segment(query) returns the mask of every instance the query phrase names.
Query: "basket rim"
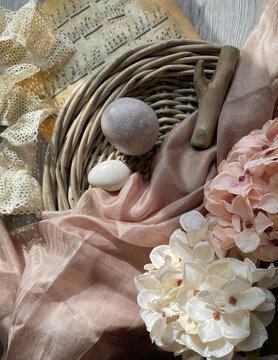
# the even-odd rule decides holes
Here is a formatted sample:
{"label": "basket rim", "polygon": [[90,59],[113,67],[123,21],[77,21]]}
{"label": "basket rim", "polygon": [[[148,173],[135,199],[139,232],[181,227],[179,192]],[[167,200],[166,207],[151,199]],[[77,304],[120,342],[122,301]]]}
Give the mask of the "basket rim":
{"label": "basket rim", "polygon": [[[69,192],[73,189],[63,189],[65,186],[64,179],[66,178],[65,169],[61,167],[61,162],[60,152],[67,138],[72,125],[72,117],[75,116],[74,121],[85,122],[84,118],[88,113],[93,102],[91,93],[95,95],[95,91],[111,76],[121,78],[121,71],[125,72],[127,68],[140,59],[144,59],[149,55],[171,50],[173,54],[187,50],[193,54],[197,53],[194,60],[201,56],[199,53],[210,53],[206,56],[213,56],[217,58],[223,46],[213,43],[207,41],[191,39],[174,39],[154,42],[138,45],[129,49],[116,58],[111,60],[100,68],[96,69],[93,73],[89,75],[79,84],[75,88],[62,107],[57,118],[50,141],[47,148],[44,165],[42,190],[44,206],[46,210],[56,210],[57,208],[66,209],[71,207],[62,205],[68,203]],[[66,186],[76,181],[81,181],[72,174]],[[78,163],[73,165],[77,167],[79,172],[82,171],[82,164]],[[194,69],[188,71],[193,75]],[[86,142],[86,136],[81,141]],[[79,159],[82,157],[79,150]],[[119,91],[118,95],[123,93]],[[83,114],[86,109],[87,113]]]}

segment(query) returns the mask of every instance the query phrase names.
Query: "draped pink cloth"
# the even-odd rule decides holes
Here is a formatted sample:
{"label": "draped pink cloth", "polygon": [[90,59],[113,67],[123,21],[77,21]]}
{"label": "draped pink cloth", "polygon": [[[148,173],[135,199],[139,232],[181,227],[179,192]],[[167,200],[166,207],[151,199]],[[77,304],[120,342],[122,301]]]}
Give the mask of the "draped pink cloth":
{"label": "draped pink cloth", "polygon": [[168,242],[170,234],[179,226],[178,219],[181,214],[192,209],[202,210],[203,184],[216,174],[216,162],[223,159],[234,143],[254,128],[259,128],[269,119],[277,116],[278,72],[278,1],[271,0],[266,7],[260,21],[244,46],[234,79],[226,100],[219,120],[217,144],[207,150],[199,151],[191,147],[190,140],[196,119],[196,113],[177,126],[165,140],[154,162],[151,180],[146,183],[138,173],[132,175],[122,191],[113,194],[97,189],[88,190],[82,197],[74,210],[44,214],[38,225],[9,234],[1,222],[0,252],[0,338],[3,348],[3,359],[14,360],[65,360],[86,359],[101,360],[124,359],[155,359],[172,358],[171,354],[159,351],[151,342],[140,317],[133,280],[134,276],[143,271],[143,265],[149,261],[148,256],[152,247]]}

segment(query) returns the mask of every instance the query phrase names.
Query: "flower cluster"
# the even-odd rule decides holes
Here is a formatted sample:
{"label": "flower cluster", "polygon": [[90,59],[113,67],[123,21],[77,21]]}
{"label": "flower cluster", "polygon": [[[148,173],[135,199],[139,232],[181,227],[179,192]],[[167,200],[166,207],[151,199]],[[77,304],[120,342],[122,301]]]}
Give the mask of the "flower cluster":
{"label": "flower cluster", "polygon": [[218,225],[214,228],[214,235],[218,240],[221,248],[227,250],[235,246],[243,253],[252,253],[256,258],[266,261],[274,261],[278,259],[278,135],[278,119],[267,122],[262,130],[255,130],[243,138],[233,147],[226,160],[222,161],[219,166],[219,174],[205,186],[205,194],[204,203],[207,210],[217,218]]}
{"label": "flower cluster", "polygon": [[278,269],[272,264],[266,269],[257,268],[253,262],[247,258],[243,261],[235,258],[223,258],[223,252],[218,246],[214,235],[214,230],[217,224],[214,218],[210,217],[206,219],[198,212],[194,211],[182,215],[180,222],[183,228],[175,231],[170,238],[169,245],[162,245],[153,249],[150,255],[151,264],[145,265],[145,273],[135,278],[135,284],[138,291],[138,303],[141,308],[141,314],[153,342],[164,350],[171,351],[177,354],[182,354],[183,359],[199,360],[204,357],[211,360],[215,359],[230,360],[237,351],[251,351],[261,347],[268,336],[265,327],[271,323],[275,310],[275,298],[268,289],[276,287],[278,283]]}

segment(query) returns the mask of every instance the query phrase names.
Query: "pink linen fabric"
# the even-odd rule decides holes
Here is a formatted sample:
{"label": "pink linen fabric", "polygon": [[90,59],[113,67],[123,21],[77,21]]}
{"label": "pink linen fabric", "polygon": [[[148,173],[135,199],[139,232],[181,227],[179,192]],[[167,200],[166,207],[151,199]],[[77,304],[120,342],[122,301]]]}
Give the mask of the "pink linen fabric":
{"label": "pink linen fabric", "polygon": [[144,181],[138,173],[132,175],[121,191],[117,193],[108,193],[99,189],[88,190],[82,197],[74,210],[42,214],[42,220],[37,225],[8,234],[2,221],[0,236],[0,338],[3,348],[3,360],[68,360],[161,359],[174,358],[171,354],[161,352],[152,345],[139,315],[139,308],[136,303],[137,294],[133,282],[133,277],[142,271],[152,247],[168,242],[170,234],[179,226],[178,219],[181,214],[192,209],[202,210],[203,188],[205,182],[216,175],[216,163],[222,160],[235,142],[254,128],[259,128],[270,118],[277,116],[276,101],[278,93],[277,85],[278,65],[276,60],[278,53],[278,2],[271,0],[267,5],[260,21],[244,46],[235,76],[220,117],[216,144],[207,150],[199,151],[191,147],[190,140],[196,120],[196,113],[177,126],[165,140],[153,163],[151,181]]}
{"label": "pink linen fabric", "polygon": [[224,104],[219,121],[218,130],[219,137],[218,138],[217,157],[218,163],[223,160],[236,142],[253,130],[262,128],[265,122],[278,116],[278,105],[277,101],[278,87],[278,64],[277,60],[278,54],[278,3],[274,0],[269,0],[258,23],[246,42],[241,52],[238,64],[230,90]]}
{"label": "pink linen fabric", "polygon": [[[10,300],[9,323],[3,330],[4,359],[100,359],[153,359],[157,350],[152,344],[139,315],[139,308],[136,302],[137,294],[134,285],[134,276],[142,272],[152,247],[168,242],[170,234],[178,227],[178,219],[181,214],[193,208],[202,210],[203,184],[216,173],[215,163],[216,145],[204,152],[193,149],[189,143],[196,119],[196,114],[175,129],[165,141],[154,163],[153,173],[150,182],[144,181],[140,174],[136,173],[131,176],[128,182],[120,192],[111,194],[99,189],[88,190],[82,197],[74,210],[57,213],[43,213],[43,219],[33,230],[32,239],[36,231],[40,234],[30,249],[25,251],[24,266],[15,274],[17,281],[14,287],[17,294]],[[14,246],[24,239],[23,243],[28,247],[28,235],[30,230],[13,233],[11,239],[5,238],[6,251],[14,253],[14,259],[19,260]],[[170,357],[173,355],[159,352],[159,358]],[[3,283],[6,276],[3,272]],[[8,261],[12,261],[12,255]]]}

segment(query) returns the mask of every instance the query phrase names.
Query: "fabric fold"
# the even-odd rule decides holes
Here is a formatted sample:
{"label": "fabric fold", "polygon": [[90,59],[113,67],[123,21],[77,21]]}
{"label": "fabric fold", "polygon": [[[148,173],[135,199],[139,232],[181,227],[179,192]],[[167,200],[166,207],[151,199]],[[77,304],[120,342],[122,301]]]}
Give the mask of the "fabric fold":
{"label": "fabric fold", "polygon": [[[152,344],[139,316],[133,277],[143,271],[143,265],[147,263],[151,247],[168,243],[170,234],[179,226],[178,221],[180,215],[192,209],[203,210],[203,185],[216,174],[216,163],[223,159],[234,143],[251,130],[259,127],[272,117],[276,117],[277,83],[278,68],[274,60],[278,53],[277,19],[278,3],[273,0],[268,3],[259,23],[244,47],[231,88],[227,96],[219,121],[216,145],[209,149],[200,151],[192,148],[190,142],[197,114],[193,114],[174,129],[165,140],[153,163],[151,181],[146,181],[138,174],[133,174],[120,192],[116,194],[110,194],[99,189],[90,189],[82,196],[75,209],[62,212],[42,213],[37,237],[44,240],[32,246],[22,261],[22,269],[12,279],[7,275],[8,263],[21,263],[18,251],[7,258],[1,253],[0,273],[4,295],[0,296],[1,338],[4,349],[4,360],[42,360],[46,358],[58,360],[92,359],[96,360],[173,358],[171,354],[159,351]],[[21,235],[14,232],[13,238],[21,249]],[[2,309],[6,307],[10,321],[7,327]],[[12,289],[17,289],[15,297],[8,297]],[[10,243],[12,239],[6,238],[2,244]]]}
{"label": "fabric fold", "polygon": [[237,68],[222,110],[220,116],[218,127],[218,143],[218,163],[224,159],[234,144],[241,138],[249,133],[254,129],[262,128],[263,124],[270,119],[274,119],[278,114],[277,102],[278,90],[278,65],[276,60],[278,52],[278,40],[277,35],[278,27],[277,14],[278,8],[276,0],[269,0],[258,23],[246,42],[241,52]]}

